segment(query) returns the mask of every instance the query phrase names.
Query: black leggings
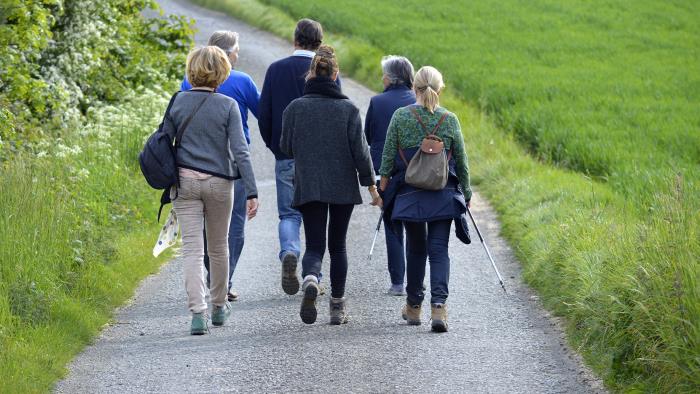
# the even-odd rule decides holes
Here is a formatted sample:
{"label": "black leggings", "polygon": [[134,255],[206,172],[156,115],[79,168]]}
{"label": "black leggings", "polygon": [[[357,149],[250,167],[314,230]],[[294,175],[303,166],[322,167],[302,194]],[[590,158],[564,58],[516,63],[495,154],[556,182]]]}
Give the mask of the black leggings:
{"label": "black leggings", "polygon": [[331,294],[333,298],[340,298],[344,296],[345,286],[348,266],[346,244],[346,236],[354,204],[340,205],[317,202],[311,202],[300,206],[299,210],[302,214],[306,240],[306,249],[302,261],[302,276],[313,275],[319,277],[326,245],[326,236],[328,232],[328,247],[331,261],[330,270]]}

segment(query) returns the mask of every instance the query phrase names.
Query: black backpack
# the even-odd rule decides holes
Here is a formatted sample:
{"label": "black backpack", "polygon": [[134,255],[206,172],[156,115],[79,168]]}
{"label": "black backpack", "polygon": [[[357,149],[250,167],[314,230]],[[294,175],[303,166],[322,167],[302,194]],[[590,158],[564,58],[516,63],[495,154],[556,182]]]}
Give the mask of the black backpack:
{"label": "black backpack", "polygon": [[177,132],[174,142],[170,137],[163,129],[165,119],[169,117],[171,108],[177,96],[181,92],[176,92],[171,98],[165,113],[163,120],[156,131],[148,138],[144,147],[138,158],[141,170],[148,184],[155,189],[163,190],[161,197],[161,204],[158,214],[158,221],[159,221],[163,206],[171,202],[170,195],[170,187],[179,183],[178,169],[176,162],[176,151],[179,146],[183,135],[186,129],[193,117],[211,95],[207,94],[206,96],[183,123]]}

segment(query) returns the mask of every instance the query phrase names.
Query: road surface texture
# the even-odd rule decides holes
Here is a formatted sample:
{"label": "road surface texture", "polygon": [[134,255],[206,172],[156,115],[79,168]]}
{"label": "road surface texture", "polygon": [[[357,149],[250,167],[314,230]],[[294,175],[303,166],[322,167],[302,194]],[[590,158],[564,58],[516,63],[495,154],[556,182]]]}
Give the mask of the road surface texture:
{"label": "road surface texture", "polygon": [[[287,296],[280,287],[274,172],[274,158],[261,141],[255,118],[251,117],[252,155],[261,201],[259,216],[247,224],[245,247],[234,278],[234,287],[240,294],[240,301],[233,303],[232,319],[223,328],[211,328],[211,335],[190,336],[182,267],[178,258],[164,266],[158,274],[145,279],[131,302],[117,312],[113,324],[106,327],[98,339],[71,363],[68,376],[54,388],[58,393],[157,392],[363,392],[568,393],[603,392],[602,385],[581,365],[579,357],[568,349],[558,324],[541,306],[536,297],[521,281],[520,266],[500,234],[496,215],[477,192],[473,201],[473,212],[505,277],[509,295],[505,295],[499,286],[483,248],[474,234],[475,242],[466,246],[453,237],[450,247],[451,269],[448,334],[430,333],[428,296],[424,305],[423,326],[407,326],[399,314],[405,298],[385,295],[389,285],[383,230],[370,263],[367,256],[379,210],[366,204],[355,209],[348,234],[349,264],[347,296],[351,323],[341,326],[329,326],[328,295],[319,298],[319,316],[315,325],[304,325],[299,318],[301,295]],[[261,88],[266,68],[274,60],[290,55],[293,49],[288,42],[224,15],[180,1],[159,0],[166,13],[186,14],[197,21],[196,43],[204,45],[211,32],[224,29],[240,32],[241,48],[238,69],[250,74]],[[345,77],[342,89],[365,114],[372,91]],[[328,279],[328,255],[323,272]]]}

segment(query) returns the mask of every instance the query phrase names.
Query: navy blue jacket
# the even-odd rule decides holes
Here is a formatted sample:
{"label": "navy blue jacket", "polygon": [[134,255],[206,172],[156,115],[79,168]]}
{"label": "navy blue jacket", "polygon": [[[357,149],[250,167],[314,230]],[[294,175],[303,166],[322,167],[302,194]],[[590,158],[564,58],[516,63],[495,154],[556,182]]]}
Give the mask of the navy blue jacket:
{"label": "navy blue jacket", "polygon": [[[386,218],[394,221],[427,222],[449,219],[459,219],[466,211],[466,201],[459,185],[455,170],[455,161],[453,157],[449,162],[449,176],[447,184],[443,189],[435,191],[419,189],[405,183],[406,165],[397,153],[395,160],[395,170],[386,189],[382,194],[384,214]],[[414,148],[403,149],[406,157],[409,162],[418,149]]]}
{"label": "navy blue jacket", "polygon": [[368,110],[365,119],[365,135],[370,147],[370,151],[375,171],[378,175],[381,165],[382,154],[384,147],[387,130],[394,112],[399,108],[414,104],[416,100],[414,91],[405,85],[390,85],[381,93],[371,98]]}
{"label": "navy blue jacket", "polygon": [[[303,96],[306,76],[311,64],[312,58],[307,56],[293,55],[275,62],[270,65],[266,73],[260,99],[258,111],[258,122],[261,135],[266,145],[275,155],[276,160],[292,159],[280,150],[280,140],[282,129],[282,120],[283,112],[292,101]],[[341,84],[339,76],[335,83]]]}

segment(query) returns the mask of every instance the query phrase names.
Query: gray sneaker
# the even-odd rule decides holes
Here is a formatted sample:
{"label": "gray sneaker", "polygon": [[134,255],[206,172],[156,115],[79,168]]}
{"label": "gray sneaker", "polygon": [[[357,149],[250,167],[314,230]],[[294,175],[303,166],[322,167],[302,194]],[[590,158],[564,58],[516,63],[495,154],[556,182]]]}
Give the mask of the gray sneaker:
{"label": "gray sneaker", "polygon": [[349,319],[348,315],[346,311],[346,302],[345,298],[330,298],[330,325],[339,325],[347,323]]}
{"label": "gray sneaker", "polygon": [[404,296],[406,295],[403,284],[392,284],[388,291],[388,294],[392,296]]}
{"label": "gray sneaker", "polygon": [[316,321],[317,315],[316,300],[319,294],[319,288],[317,282],[314,278],[308,278],[304,283],[302,288],[303,292],[303,297],[300,310],[300,316],[302,321],[307,324],[312,324]]}
{"label": "gray sneaker", "polygon": [[282,287],[285,293],[291,295],[296,294],[299,290],[300,285],[296,270],[297,268],[298,257],[294,253],[290,252],[286,252],[282,258],[282,274],[281,281]]}
{"label": "gray sneaker", "polygon": [[212,315],[211,319],[214,326],[223,326],[228,319],[231,313],[231,305],[227,300],[223,306],[214,306],[213,308]]}

